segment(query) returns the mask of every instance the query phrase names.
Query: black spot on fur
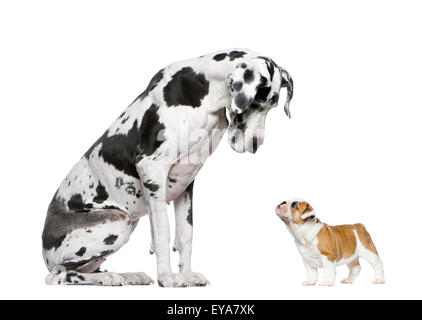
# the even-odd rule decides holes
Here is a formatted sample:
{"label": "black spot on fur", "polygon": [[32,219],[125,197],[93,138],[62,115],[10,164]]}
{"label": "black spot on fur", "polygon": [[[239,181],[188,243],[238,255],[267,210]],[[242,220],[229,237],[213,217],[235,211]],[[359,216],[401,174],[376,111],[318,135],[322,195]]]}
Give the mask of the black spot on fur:
{"label": "black spot on fur", "polygon": [[221,61],[225,59],[227,55],[227,53],[219,53],[221,54],[217,54],[212,58],[217,61]]}
{"label": "black spot on fur", "polygon": [[201,106],[201,100],[209,93],[209,83],[206,79],[204,74],[200,73],[196,73],[191,67],[185,67],[174,74],[171,81],[163,88],[164,98],[168,106],[188,105],[195,108]]}
{"label": "black spot on fur", "polygon": [[[158,107],[153,103],[144,115],[140,126],[138,129],[138,120],[134,120],[132,127],[127,134],[116,134],[109,137],[107,131],[94,145],[102,144],[99,153],[105,162],[113,166],[117,169],[132,177],[139,178],[135,165],[138,155],[151,155],[162,143],[158,136],[161,130],[165,128],[163,124],[159,122],[159,117],[157,113]],[[96,147],[91,147],[90,152]],[[100,196],[99,200],[103,199]]]}
{"label": "black spot on fur", "polygon": [[[132,103],[139,99],[143,99],[144,98],[157,86],[159,82],[163,79],[164,69],[163,69],[153,76],[145,91],[140,94]],[[125,114],[123,113],[121,117]]]}
{"label": "black spot on fur", "polygon": [[44,237],[45,240],[43,241],[44,245],[44,248],[48,250],[52,248],[54,248],[56,249],[60,247],[62,243],[66,236],[66,234],[63,235],[56,238],[48,239],[48,240]]}
{"label": "black spot on fur", "polygon": [[241,51],[232,51],[229,53],[230,61],[236,60],[235,59],[243,57],[246,53],[247,52]]}
{"label": "black spot on fur", "polygon": [[267,99],[268,95],[271,90],[271,87],[258,87],[257,90],[257,92],[255,96],[254,101],[256,103],[261,103],[267,101]]}
{"label": "black spot on fur", "polygon": [[259,58],[265,60],[267,67],[268,70],[270,74],[270,79],[272,82],[274,73],[275,68],[278,68],[277,64],[271,59],[267,57],[263,57],[261,56],[257,58]]}
{"label": "black spot on fur", "polygon": [[72,283],[72,279],[71,278],[76,276],[78,274],[75,272],[68,272],[66,275],[66,282],[68,283]]}
{"label": "black spot on fur", "polygon": [[232,51],[229,53],[221,53],[217,54],[212,58],[217,61],[221,61],[225,59],[227,56],[231,59],[229,60],[232,61],[238,58],[244,57],[243,56],[247,53],[243,51]]}
{"label": "black spot on fur", "polygon": [[136,193],[136,189],[134,185],[132,184],[128,184],[125,189],[126,193],[129,195],[135,195]]}
{"label": "black spot on fur", "polygon": [[115,235],[111,234],[103,240],[104,244],[109,245],[113,245],[118,238],[118,235]]}
{"label": "black spot on fur", "polygon": [[85,158],[89,159],[89,158],[92,154],[93,150],[101,143],[104,137],[107,133],[107,132],[97,140],[87,151],[84,155]]}
{"label": "black spot on fur", "polygon": [[139,147],[141,154],[149,156],[153,154],[159,147],[163,142],[162,136],[161,136],[165,127],[159,120],[158,112],[158,106],[153,103],[145,113],[142,120],[139,132],[141,138],[140,142]]}
{"label": "black spot on fur", "polygon": [[244,93],[240,93],[240,94],[236,96],[235,101],[234,101],[236,105],[239,109],[244,110],[248,105],[249,101],[245,94]]}
{"label": "black spot on fur", "polygon": [[193,225],[193,190],[194,182],[193,180],[186,189],[185,192],[185,201],[188,202],[189,202],[189,206],[187,218],[186,217],[187,222],[191,225]]}
{"label": "black spot on fur", "polygon": [[145,182],[142,184],[148,189],[153,192],[157,191],[159,189],[159,185],[153,183]]}
{"label": "black spot on fur", "polygon": [[121,210],[119,207],[111,205],[106,205],[102,207],[104,208],[102,209],[110,209]]}
{"label": "black spot on fur", "polygon": [[271,98],[270,101],[272,104],[276,104],[278,102],[279,98],[279,94],[275,93]]}
{"label": "black spot on fur", "polygon": [[75,194],[71,196],[67,203],[69,209],[73,211],[84,211],[84,202],[83,202],[81,194]]}
{"label": "black spot on fur", "polygon": [[[106,256],[114,252],[113,251],[113,250],[102,251],[99,255],[94,256],[89,259],[77,261],[70,261],[62,263],[62,265],[66,270],[67,271],[71,271],[79,269],[85,266],[94,262],[96,262],[102,259]],[[70,276],[74,276],[77,274],[74,274]]]}
{"label": "black spot on fur", "polygon": [[252,149],[252,153],[256,153],[256,152],[258,148],[258,141],[256,135],[255,137],[254,135],[253,140],[252,146],[253,145]]}
{"label": "black spot on fur", "polygon": [[249,83],[253,81],[254,79],[254,74],[252,70],[248,69],[246,71],[245,69],[244,76],[244,81],[247,83]]}
{"label": "black spot on fur", "polygon": [[169,182],[174,183],[178,182],[177,181],[177,179],[169,178]]}
{"label": "black spot on fur", "polygon": [[128,116],[122,120],[121,123],[122,124],[123,124],[128,120],[130,116]]}
{"label": "black spot on fur", "polygon": [[78,252],[77,252],[74,254],[78,256],[82,256],[84,255],[86,251],[86,247],[81,247]]}
{"label": "black spot on fur", "polygon": [[97,194],[93,199],[94,202],[98,203],[102,203],[106,200],[108,199],[109,195],[106,190],[104,186],[102,185],[100,181],[99,181],[98,185],[96,189]]}
{"label": "black spot on fur", "polygon": [[241,123],[238,125],[238,129],[242,131],[244,133],[247,127],[246,123]]}
{"label": "black spot on fur", "polygon": [[233,85],[233,87],[236,91],[240,91],[241,90],[243,86],[243,82],[237,81],[239,82],[235,82]]}

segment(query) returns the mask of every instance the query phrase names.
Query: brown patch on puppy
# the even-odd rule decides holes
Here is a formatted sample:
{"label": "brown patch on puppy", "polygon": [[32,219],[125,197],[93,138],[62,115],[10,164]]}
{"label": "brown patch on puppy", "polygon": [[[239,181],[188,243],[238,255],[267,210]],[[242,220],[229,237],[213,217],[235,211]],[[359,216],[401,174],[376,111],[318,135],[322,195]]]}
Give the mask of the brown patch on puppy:
{"label": "brown patch on puppy", "polygon": [[360,224],[355,224],[356,231],[359,239],[362,244],[365,248],[369,250],[375,254],[378,255],[378,253],[374,244],[369,234],[364,225],[359,223]]}
{"label": "brown patch on puppy", "polygon": [[354,232],[356,225],[349,225],[331,226],[324,224],[322,229],[319,232],[317,236],[318,238],[318,247],[321,253],[326,256],[328,260],[332,262],[347,258],[353,255],[356,251],[357,243],[356,238]]}
{"label": "brown patch on puppy", "polygon": [[307,219],[302,219],[301,215],[302,216],[305,213],[313,211],[313,209],[311,205],[310,205],[305,201],[298,201],[296,202],[298,209],[292,208],[291,207],[291,211],[293,219],[293,223],[300,224],[304,224]]}

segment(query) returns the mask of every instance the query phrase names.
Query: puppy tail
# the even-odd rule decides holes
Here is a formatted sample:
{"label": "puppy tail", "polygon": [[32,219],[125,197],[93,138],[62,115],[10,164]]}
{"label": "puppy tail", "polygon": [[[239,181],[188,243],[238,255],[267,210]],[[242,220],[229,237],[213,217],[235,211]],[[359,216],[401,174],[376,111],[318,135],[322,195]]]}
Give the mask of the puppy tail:
{"label": "puppy tail", "polygon": [[377,250],[369,233],[363,224],[361,224],[359,223],[355,225],[356,231],[360,241],[365,248],[373,252],[374,254],[378,255],[378,254]]}

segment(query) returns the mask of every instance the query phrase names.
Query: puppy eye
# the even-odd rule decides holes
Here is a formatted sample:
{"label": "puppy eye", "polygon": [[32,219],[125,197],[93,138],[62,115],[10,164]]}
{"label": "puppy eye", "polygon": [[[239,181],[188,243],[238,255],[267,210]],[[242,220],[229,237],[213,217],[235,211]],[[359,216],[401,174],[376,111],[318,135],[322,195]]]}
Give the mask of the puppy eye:
{"label": "puppy eye", "polygon": [[298,209],[297,202],[293,202],[291,205],[292,208],[297,209]]}

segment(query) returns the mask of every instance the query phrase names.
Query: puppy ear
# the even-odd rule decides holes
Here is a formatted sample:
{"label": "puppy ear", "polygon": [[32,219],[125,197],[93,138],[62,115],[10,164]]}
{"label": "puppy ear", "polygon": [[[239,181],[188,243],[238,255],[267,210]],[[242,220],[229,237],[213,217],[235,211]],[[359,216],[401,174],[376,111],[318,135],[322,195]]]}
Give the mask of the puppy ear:
{"label": "puppy ear", "polygon": [[254,101],[261,78],[259,73],[256,68],[252,63],[241,62],[236,66],[235,70],[228,75],[228,84],[231,97],[231,103],[230,110],[235,114],[240,114],[244,112],[252,103]]}
{"label": "puppy ear", "polygon": [[286,87],[287,89],[287,94],[286,101],[284,106],[284,110],[286,114],[290,119],[292,117],[291,116],[289,108],[290,102],[293,96],[293,81],[291,77],[287,71],[280,67],[279,68],[281,76],[281,88]]}
{"label": "puppy ear", "polygon": [[307,202],[305,208],[305,209],[300,217],[304,220],[315,217],[315,212],[311,205],[310,206]]}

